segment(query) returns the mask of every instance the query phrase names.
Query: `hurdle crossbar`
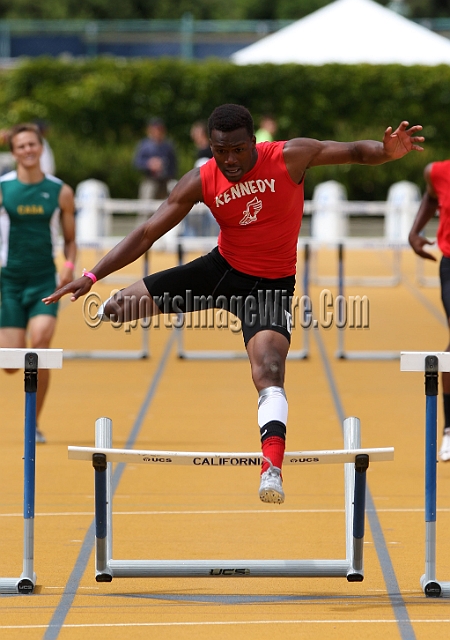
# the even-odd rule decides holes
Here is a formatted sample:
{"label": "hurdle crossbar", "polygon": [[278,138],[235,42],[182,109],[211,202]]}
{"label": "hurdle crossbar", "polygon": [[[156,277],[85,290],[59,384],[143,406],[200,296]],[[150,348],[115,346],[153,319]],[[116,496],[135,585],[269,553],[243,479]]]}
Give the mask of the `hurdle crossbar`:
{"label": "hurdle crossbar", "polygon": [[[134,350],[68,350],[64,350],[64,359],[91,359],[114,360],[136,360],[150,358],[149,343],[149,327],[141,323],[141,348]],[[146,252],[143,257],[143,277],[149,274],[149,252]]]}
{"label": "hurdle crossbar", "polygon": [[[247,359],[248,357],[246,350],[189,350],[184,347],[184,328],[181,322],[177,332],[178,357],[181,359],[200,360],[216,360]],[[184,237],[178,238],[178,258],[179,264],[183,264],[184,260],[185,250],[212,250],[217,244],[217,238],[213,237],[194,238]],[[301,349],[289,350],[287,358],[291,360],[301,360],[309,358],[309,333],[306,329],[302,331],[303,343]],[[310,268],[309,264],[310,254],[310,248],[308,242],[304,246],[303,296],[309,296],[309,278]]]}
{"label": "hurdle crossbar", "polygon": [[[164,466],[182,465],[189,466],[258,466],[262,464],[263,460],[260,452],[249,453],[235,452],[190,452],[151,450],[146,451],[140,450],[96,448],[68,446],[68,459],[91,461],[94,454],[104,454],[107,462],[115,462]],[[356,455],[368,455],[371,461],[386,461],[393,460],[395,449],[391,448],[379,448],[319,451],[306,451],[286,452],[284,456],[283,465],[306,466],[313,466],[317,464],[354,463]]]}
{"label": "hurdle crossbar", "polygon": [[63,358],[63,349],[31,349],[9,348],[0,348],[0,369],[24,369],[26,364],[26,356],[30,353],[36,354],[38,361],[38,369],[58,369],[62,368]]}
{"label": "hurdle crossbar", "polygon": [[[356,350],[346,350],[344,342],[346,327],[338,327],[338,345],[335,357],[339,359],[354,360],[398,360],[401,352],[397,351],[370,350],[372,351]],[[345,281],[344,266],[344,244],[338,245],[338,291],[341,300],[344,300],[344,285]]]}
{"label": "hurdle crossbar", "polygon": [[[116,560],[112,556],[112,461],[128,461],[156,464],[192,464],[198,466],[247,466],[251,464],[260,465],[261,453],[237,453],[147,452],[134,452],[127,450],[113,450],[112,445],[112,421],[106,417],[97,419],[95,427],[95,448],[69,447],[69,457],[73,459],[91,460],[94,467],[95,488],[96,554],[95,567],[96,581],[109,582],[115,577],[227,577],[344,577],[350,582],[360,582],[364,579],[363,552],[365,510],[366,473],[370,460],[392,460],[394,449],[362,449],[360,439],[360,423],[357,417],[347,418],[344,422],[344,451],[290,452],[285,455],[285,463],[299,466],[319,463],[344,462],[346,541],[346,559],[266,560]],[[231,462],[236,456],[238,463]]]}
{"label": "hurdle crossbar", "polygon": [[439,372],[450,372],[450,352],[401,352],[400,365],[401,371],[420,371],[424,373],[425,379],[426,408],[425,415],[425,573],[421,576],[420,583],[426,597],[450,597],[450,581],[438,581],[436,577],[436,539],[437,485],[437,404]]}
{"label": "hurdle crossbar", "polygon": [[17,578],[0,578],[0,594],[29,594],[33,592],[37,578],[34,569],[34,522],[35,500],[35,468],[36,446],[36,397],[38,381],[38,369],[62,368],[62,349],[1,349],[0,351],[0,368],[24,369],[25,379],[25,414],[24,437],[24,494],[23,513],[24,523],[23,546],[23,567],[21,575]]}

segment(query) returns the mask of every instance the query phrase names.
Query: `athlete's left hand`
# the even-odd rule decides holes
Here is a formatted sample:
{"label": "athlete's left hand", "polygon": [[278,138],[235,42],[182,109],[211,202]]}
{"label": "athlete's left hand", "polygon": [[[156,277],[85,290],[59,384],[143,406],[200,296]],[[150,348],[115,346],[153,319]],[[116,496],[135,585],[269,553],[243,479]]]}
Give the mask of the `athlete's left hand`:
{"label": "athlete's left hand", "polygon": [[423,147],[417,144],[425,140],[424,136],[415,136],[417,132],[421,131],[423,127],[420,125],[416,125],[409,127],[409,121],[402,121],[395,131],[389,126],[385,131],[383,142],[384,150],[390,159],[399,159],[408,153],[413,150],[418,151],[423,151]]}

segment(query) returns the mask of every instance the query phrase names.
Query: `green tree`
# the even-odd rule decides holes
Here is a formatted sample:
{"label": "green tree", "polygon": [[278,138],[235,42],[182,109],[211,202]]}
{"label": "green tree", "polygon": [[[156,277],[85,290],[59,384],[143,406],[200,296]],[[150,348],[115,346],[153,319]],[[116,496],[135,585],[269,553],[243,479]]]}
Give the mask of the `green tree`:
{"label": "green tree", "polygon": [[[19,19],[87,19],[98,20],[107,19],[111,20],[140,19],[179,19],[186,13],[190,13],[196,20],[212,20],[241,19],[254,20],[299,19],[329,4],[333,0],[229,0],[225,3],[221,0],[123,0],[119,2],[110,2],[110,0],[38,0],[0,0],[0,19],[10,18]],[[403,0],[409,9],[411,18],[433,17],[450,17],[450,0]],[[392,0],[377,0],[381,5],[388,6]]]}
{"label": "green tree", "polygon": [[435,18],[450,17],[450,0],[405,0],[410,9],[410,16],[414,18]]}
{"label": "green tree", "polygon": [[124,19],[180,19],[184,13],[189,12],[197,19],[213,19],[236,18],[242,17],[238,2],[231,0],[225,6],[218,0],[123,0],[114,3],[109,0],[41,0],[37,2],[30,0],[0,0],[0,18],[31,19],[89,19],[98,20],[107,19],[111,20]]}
{"label": "green tree", "polygon": [[276,4],[276,19],[299,19],[308,15],[329,4],[330,4],[331,0],[279,0]]}
{"label": "green tree", "polygon": [[25,61],[12,69],[0,69],[0,130],[18,122],[43,118],[51,123],[49,139],[55,153],[59,177],[74,187],[82,180],[94,177],[107,183],[113,197],[135,198],[140,177],[130,164],[136,143],[143,136],[145,121],[150,116],[163,116],[170,136],[175,141],[180,162],[180,175],[193,166],[194,150],[189,134],[192,121],[207,118],[217,104],[232,102],[247,105],[257,122],[264,112],[277,114],[280,139],[302,136],[333,140],[379,139],[387,125],[395,126],[403,119],[423,124],[426,141],[425,153],[411,155],[402,162],[383,165],[368,171],[365,166],[317,167],[309,172],[305,183],[306,197],[311,197],[314,185],[329,179],[336,179],[345,185],[350,199],[384,199],[389,186],[399,180],[411,180],[423,187],[423,167],[432,160],[447,158],[450,145],[450,123],[447,116],[450,103],[450,71],[448,65],[429,67],[393,65],[325,65],[321,67],[296,65],[249,65],[238,69],[227,61],[210,60],[201,64],[171,59],[145,60],[104,58],[70,61],[51,58],[38,58]]}
{"label": "green tree", "polygon": [[[0,0],[0,19],[8,18],[23,19],[90,19],[94,20],[111,19],[179,19],[186,13],[190,13],[196,20],[212,20],[241,19],[254,20],[299,19],[329,4],[334,0],[229,0],[225,3],[221,0],[123,0],[119,2],[110,2],[110,0],[38,0]],[[411,17],[441,17],[450,16],[450,0],[403,0],[410,10]],[[392,0],[376,0],[383,5],[388,5]]]}

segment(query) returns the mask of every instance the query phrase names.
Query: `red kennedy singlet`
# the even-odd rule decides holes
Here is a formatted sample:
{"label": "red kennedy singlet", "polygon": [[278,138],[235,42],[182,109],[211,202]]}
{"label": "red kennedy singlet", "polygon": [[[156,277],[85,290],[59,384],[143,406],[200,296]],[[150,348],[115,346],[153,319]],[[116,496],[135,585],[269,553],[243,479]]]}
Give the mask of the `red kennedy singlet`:
{"label": "red kennedy singlet", "polygon": [[443,255],[450,258],[450,160],[433,162],[431,169],[431,183],[438,197],[439,209],[439,221],[437,235],[438,246]]}
{"label": "red kennedy singlet", "polygon": [[237,183],[230,182],[220,171],[214,159],[210,160],[200,168],[204,201],[216,219],[220,227],[218,242],[219,252],[233,268],[250,275],[273,279],[292,275],[296,273],[297,250],[297,242],[303,214],[304,198],[303,182],[299,185],[294,182],[288,173],[283,156],[285,141],[257,143],[258,158],[254,167]]}

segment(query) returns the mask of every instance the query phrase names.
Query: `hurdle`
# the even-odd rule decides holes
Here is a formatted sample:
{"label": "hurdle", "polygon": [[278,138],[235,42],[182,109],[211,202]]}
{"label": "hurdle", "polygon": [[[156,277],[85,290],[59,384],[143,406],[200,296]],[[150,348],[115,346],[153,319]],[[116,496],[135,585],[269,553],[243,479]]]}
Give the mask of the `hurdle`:
{"label": "hurdle", "polygon": [[[216,350],[187,350],[184,345],[184,327],[182,322],[180,321],[177,328],[177,354],[179,359],[202,360],[217,360],[246,359],[248,356],[246,351]],[[210,250],[217,245],[217,237],[187,238],[180,237],[178,240],[178,263],[183,265],[184,261],[185,249],[199,249]],[[302,333],[303,337],[302,348],[295,350],[289,350],[287,358],[291,360],[301,360],[309,358],[309,331],[305,328]],[[304,246],[303,294],[305,298],[309,297],[310,252],[310,247],[307,242]]]}
{"label": "hurdle", "polygon": [[313,284],[323,286],[334,286],[339,285],[341,276],[340,271],[342,263],[344,259],[344,249],[364,249],[379,250],[384,249],[392,251],[392,260],[391,271],[389,275],[371,276],[346,276],[346,283],[352,286],[391,287],[397,286],[402,280],[401,267],[401,252],[403,245],[399,242],[392,242],[382,238],[369,238],[355,237],[353,238],[347,238],[336,241],[322,241],[320,242],[312,240],[312,246],[317,249],[321,247],[337,248],[337,257],[338,273],[335,275],[318,275],[317,270],[317,251],[314,252],[313,256],[311,272],[312,273],[311,280]]}
{"label": "hurdle", "polygon": [[[345,323],[343,318],[339,316],[339,324],[344,326],[338,326],[337,331],[338,346],[335,355],[336,358],[350,360],[396,360],[400,358],[400,351],[368,351],[346,350],[344,338],[345,332]],[[339,315],[342,316],[342,306],[344,299],[344,283],[345,279],[344,268],[344,244],[338,245],[338,293],[340,298]]]}
{"label": "hurdle", "polygon": [[0,594],[31,594],[36,584],[36,575],[34,571],[34,531],[35,487],[35,464],[36,444],[35,440],[36,426],[36,396],[38,381],[38,369],[49,369],[62,368],[62,349],[10,349],[0,348],[0,368],[13,369],[24,369],[25,389],[24,463],[24,496],[23,511],[24,525],[23,548],[23,566],[21,575],[17,578],[0,578]]}
{"label": "hurdle", "polygon": [[[150,357],[149,344],[149,325],[141,325],[141,348],[133,350],[92,350],[88,351],[64,349],[64,359],[90,359],[113,360],[135,360],[146,359]],[[143,256],[143,277],[149,274],[149,250]],[[120,281],[127,282],[131,279],[128,277],[120,277]],[[98,242],[91,246],[99,247]],[[114,278],[114,274],[106,279]],[[138,279],[134,277],[133,281]]]}
{"label": "hurdle", "polygon": [[301,451],[285,453],[284,464],[298,467],[334,463],[344,463],[346,543],[346,555],[344,559],[290,560],[117,560],[112,558],[112,462],[139,463],[157,467],[164,466],[183,465],[198,467],[261,466],[261,453],[176,452],[172,451],[143,451],[112,448],[112,421],[105,416],[95,422],[95,448],[69,446],[68,453],[69,459],[91,461],[94,467],[95,483],[95,525],[96,529],[95,550],[95,578],[97,582],[111,582],[113,578],[140,577],[227,577],[341,577],[350,582],[361,582],[364,578],[363,553],[365,514],[366,472],[370,462],[393,460],[394,448],[361,449],[360,420],[354,417],[347,418],[344,422],[344,450],[322,451]]}
{"label": "hurdle", "polygon": [[424,263],[425,265],[425,260],[419,256],[416,256],[416,281],[418,285],[425,288],[426,287],[435,288],[440,286],[440,280],[439,276],[429,276],[425,275],[425,270]]}
{"label": "hurdle", "polygon": [[[401,249],[408,246],[408,235],[422,196],[417,185],[408,181],[399,181],[390,186],[386,201],[359,201],[348,202],[344,186],[334,181],[329,181],[316,186],[312,202],[312,236],[324,246],[344,243],[347,248],[370,249],[387,249],[393,252],[392,270],[389,275],[379,276],[347,276],[347,283],[353,285],[384,286],[396,286],[401,280]],[[384,216],[384,235],[372,238],[356,237],[349,237],[348,222],[351,216],[362,216],[366,217],[371,216]],[[312,282],[319,285],[329,285],[338,283],[336,276],[321,276],[317,274],[316,261],[313,261]]]}
{"label": "hurdle", "polygon": [[402,352],[400,359],[401,371],[420,371],[424,373],[425,381],[426,408],[425,415],[425,573],[421,576],[420,583],[426,597],[450,597],[450,581],[438,581],[436,577],[436,542],[437,454],[437,410],[438,380],[439,372],[450,372],[450,352]]}

